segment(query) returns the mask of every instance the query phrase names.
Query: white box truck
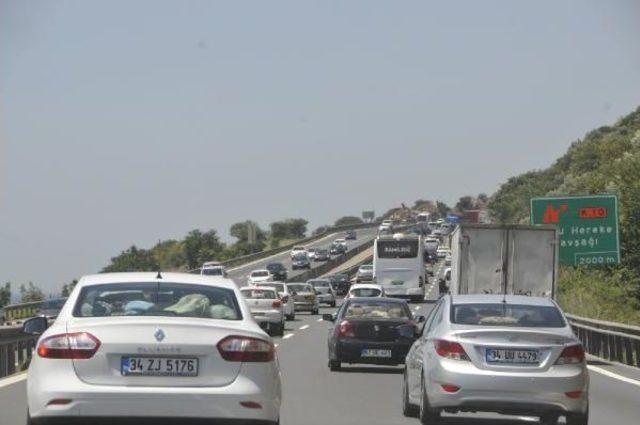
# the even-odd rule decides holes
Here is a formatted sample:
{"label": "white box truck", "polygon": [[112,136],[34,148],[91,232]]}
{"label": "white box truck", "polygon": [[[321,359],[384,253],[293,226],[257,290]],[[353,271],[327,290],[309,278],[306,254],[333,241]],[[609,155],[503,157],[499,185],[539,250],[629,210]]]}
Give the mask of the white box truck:
{"label": "white box truck", "polygon": [[509,294],[554,297],[558,264],[558,236],[555,226],[503,225],[462,224],[457,226],[451,236],[452,263],[449,290],[452,294]]}

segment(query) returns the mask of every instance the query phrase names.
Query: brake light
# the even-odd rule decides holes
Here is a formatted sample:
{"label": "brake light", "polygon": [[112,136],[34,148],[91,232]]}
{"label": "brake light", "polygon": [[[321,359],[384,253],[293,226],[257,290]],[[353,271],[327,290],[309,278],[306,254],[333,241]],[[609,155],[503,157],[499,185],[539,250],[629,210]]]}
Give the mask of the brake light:
{"label": "brake light", "polygon": [[446,392],[450,393],[454,393],[460,390],[460,387],[454,385],[448,384],[441,384],[442,389]]}
{"label": "brake light", "polygon": [[345,320],[340,323],[337,328],[339,338],[340,337],[351,338],[355,337],[355,334],[353,326],[351,322]]}
{"label": "brake light", "polygon": [[578,399],[582,396],[583,392],[584,391],[578,390],[574,391],[565,392],[565,395],[570,398],[574,399]]}
{"label": "brake light", "polygon": [[40,357],[56,359],[90,359],[96,352],[102,343],[94,336],[87,332],[74,333],[56,334],[43,339],[38,345],[37,352]]}
{"label": "brake light", "polygon": [[282,304],[281,300],[274,300],[272,304],[272,307],[275,308],[280,308]]}
{"label": "brake light", "polygon": [[460,360],[469,361],[469,358],[461,344],[452,341],[437,339],[434,342],[435,350],[437,354],[443,357],[455,360]]}
{"label": "brake light", "polygon": [[235,362],[268,362],[273,360],[275,356],[274,351],[273,343],[261,339],[241,336],[228,336],[219,342],[217,345],[218,350],[224,360]]}
{"label": "brake light", "polygon": [[582,363],[585,358],[585,354],[584,349],[581,344],[571,345],[572,346],[565,347],[560,356],[556,362],[557,365],[570,364],[575,364]]}

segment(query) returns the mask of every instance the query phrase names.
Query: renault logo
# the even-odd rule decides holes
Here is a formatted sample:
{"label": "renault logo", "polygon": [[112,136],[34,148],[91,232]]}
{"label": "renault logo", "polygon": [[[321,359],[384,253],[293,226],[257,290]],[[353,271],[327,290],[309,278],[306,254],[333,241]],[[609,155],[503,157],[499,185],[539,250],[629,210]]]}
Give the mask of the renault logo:
{"label": "renault logo", "polygon": [[162,329],[157,329],[154,334],[155,339],[159,342],[161,342],[165,337],[166,336]]}

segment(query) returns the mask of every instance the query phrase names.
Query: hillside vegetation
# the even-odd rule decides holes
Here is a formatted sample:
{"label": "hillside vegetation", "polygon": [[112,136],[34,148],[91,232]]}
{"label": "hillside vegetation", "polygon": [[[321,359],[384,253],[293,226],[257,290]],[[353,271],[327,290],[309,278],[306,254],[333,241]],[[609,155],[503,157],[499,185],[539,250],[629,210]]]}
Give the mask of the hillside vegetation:
{"label": "hillside vegetation", "polygon": [[529,201],[531,197],[550,195],[616,193],[619,199],[620,229],[622,264],[616,267],[586,268],[563,267],[560,274],[558,299],[568,312],[594,318],[640,324],[640,107],[637,110],[619,120],[615,125],[601,127],[588,133],[583,140],[575,141],[565,154],[547,169],[532,171],[510,178],[491,198],[488,206],[494,221],[506,223],[527,223],[529,215]]}

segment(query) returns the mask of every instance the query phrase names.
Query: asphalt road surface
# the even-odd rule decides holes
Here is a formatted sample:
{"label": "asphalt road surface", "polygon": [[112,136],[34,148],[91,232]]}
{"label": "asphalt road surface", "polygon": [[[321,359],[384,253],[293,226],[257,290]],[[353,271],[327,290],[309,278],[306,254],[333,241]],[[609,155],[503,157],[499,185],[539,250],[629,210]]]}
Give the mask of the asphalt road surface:
{"label": "asphalt road surface", "polygon": [[[327,363],[327,346],[326,341],[329,324],[321,321],[321,315],[296,314],[296,321],[287,322],[284,337],[274,338],[282,371],[283,385],[282,425],[390,425],[419,424],[418,420],[404,417],[401,410],[402,367],[353,366],[345,365],[341,372],[330,372]],[[590,395],[591,425],[637,425],[640,421],[640,371],[636,369],[590,361],[591,389]],[[21,425],[25,424],[26,400],[24,375],[0,381],[0,425]],[[442,423],[446,425],[524,425],[538,422],[537,418],[517,417],[507,417],[495,414],[446,415]],[[432,307],[433,303],[411,304],[412,311],[418,314],[427,314]],[[321,314],[332,312],[333,308],[321,308]]]}
{"label": "asphalt road surface", "polygon": [[[291,267],[290,250],[282,253],[278,254],[230,269],[228,271],[228,275],[239,286],[245,286],[249,275],[253,270],[264,269],[268,263],[275,262],[280,262],[284,264],[288,271],[289,279],[307,270],[300,270],[292,271]],[[372,227],[373,228],[357,229],[357,240],[347,240],[348,249],[352,249],[370,241],[376,237],[378,228]],[[344,232],[339,232],[327,236],[321,239],[305,245],[308,247],[325,248],[329,248],[332,242],[336,239],[344,237]],[[316,267],[322,264],[322,262],[311,262],[312,267]]]}

